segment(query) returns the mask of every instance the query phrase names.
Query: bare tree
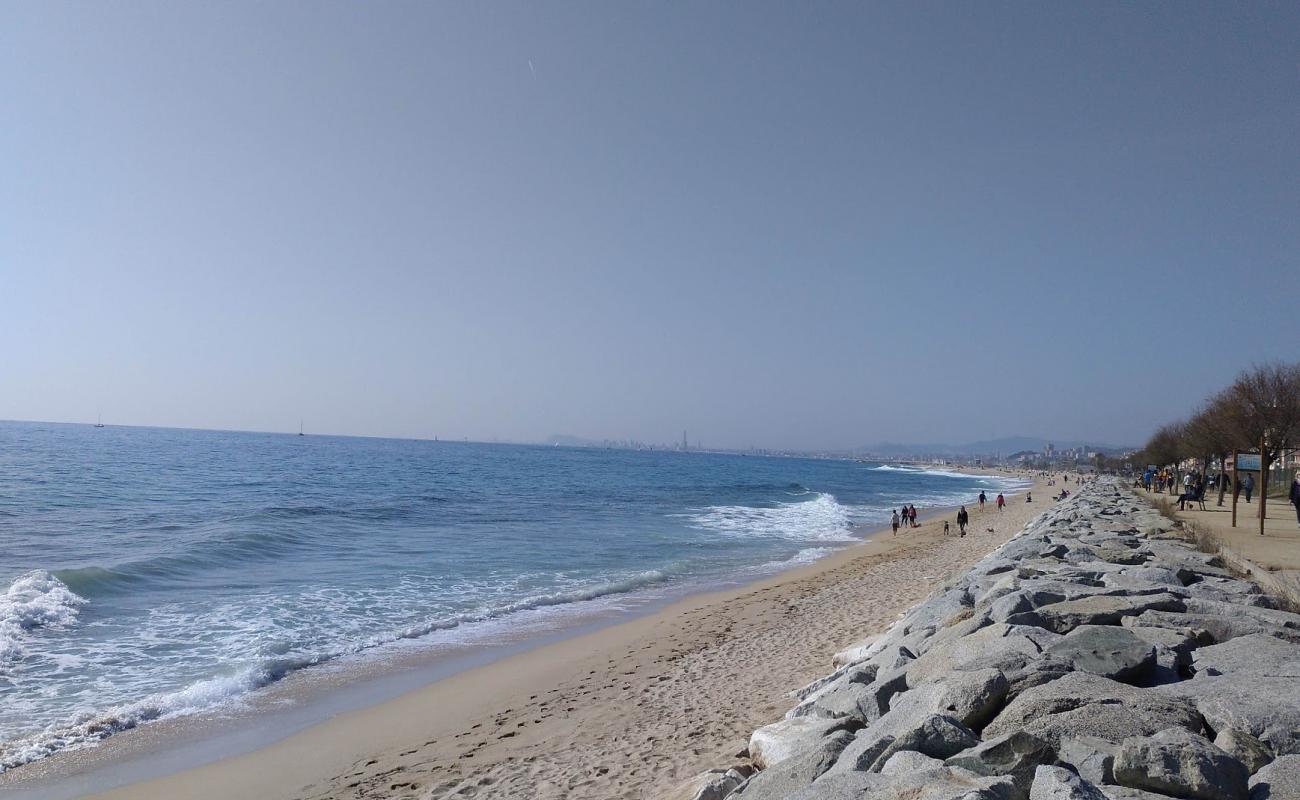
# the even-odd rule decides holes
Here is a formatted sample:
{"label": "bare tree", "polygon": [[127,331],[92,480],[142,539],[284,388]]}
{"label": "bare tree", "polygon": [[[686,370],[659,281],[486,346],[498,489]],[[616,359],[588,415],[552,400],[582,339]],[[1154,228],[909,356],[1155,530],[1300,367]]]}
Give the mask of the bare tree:
{"label": "bare tree", "polygon": [[1300,442],[1300,363],[1286,364],[1274,363],[1256,367],[1241,374],[1223,394],[1224,416],[1234,438],[1242,447],[1259,447],[1261,464],[1260,507],[1260,533],[1263,534],[1266,511],[1267,482],[1270,465],[1286,451]]}
{"label": "bare tree", "polygon": [[1220,470],[1218,499],[1217,504],[1222,507],[1226,490],[1226,467],[1232,450],[1237,446],[1228,401],[1224,398],[1225,392],[1220,392],[1206,402],[1189,420],[1183,430],[1188,449],[1202,460],[1202,474],[1208,474],[1209,462],[1216,457],[1224,468]]}

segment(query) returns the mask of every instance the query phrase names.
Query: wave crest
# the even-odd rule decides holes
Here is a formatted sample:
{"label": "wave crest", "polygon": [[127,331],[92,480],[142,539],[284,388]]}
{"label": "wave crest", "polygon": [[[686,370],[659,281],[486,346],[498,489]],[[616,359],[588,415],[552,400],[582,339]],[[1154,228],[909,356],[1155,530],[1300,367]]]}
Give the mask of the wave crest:
{"label": "wave crest", "polygon": [[4,670],[4,664],[20,657],[24,651],[24,641],[33,629],[63,629],[75,623],[79,610],[87,601],[72,591],[56,577],[44,570],[34,570],[15,579],[0,597],[0,675]]}
{"label": "wave crest", "polygon": [[738,506],[713,506],[685,516],[693,528],[719,532],[729,536],[782,538],[799,541],[852,541],[850,511],[836,501],[835,497],[827,493],[817,493],[813,499],[799,502],[782,502],[766,507]]}

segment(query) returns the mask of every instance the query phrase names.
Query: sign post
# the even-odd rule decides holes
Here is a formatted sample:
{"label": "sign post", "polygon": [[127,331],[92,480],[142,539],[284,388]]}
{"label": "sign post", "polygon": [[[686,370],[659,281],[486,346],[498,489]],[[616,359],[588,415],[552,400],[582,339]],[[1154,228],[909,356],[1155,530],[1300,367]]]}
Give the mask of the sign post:
{"label": "sign post", "polygon": [[1262,463],[1262,455],[1258,453],[1243,452],[1233,451],[1234,479],[1233,512],[1232,526],[1236,528],[1237,508],[1237,499],[1240,489],[1243,472],[1259,472],[1261,477],[1259,489],[1261,498],[1260,509],[1260,532],[1263,536],[1263,533],[1264,486],[1265,475]]}
{"label": "sign post", "polygon": [[1231,519],[1231,527],[1235,528],[1237,523],[1237,505],[1239,488],[1239,481],[1240,477],[1236,470],[1238,455],[1237,451],[1233,450],[1231,456],[1231,464],[1230,468],[1233,473],[1232,479],[1233,483]]}
{"label": "sign post", "polygon": [[1259,511],[1259,533],[1262,537],[1264,533],[1266,514],[1267,486],[1268,475],[1267,465],[1263,463],[1263,456],[1266,452],[1265,446],[1267,441],[1261,437],[1260,462]]}

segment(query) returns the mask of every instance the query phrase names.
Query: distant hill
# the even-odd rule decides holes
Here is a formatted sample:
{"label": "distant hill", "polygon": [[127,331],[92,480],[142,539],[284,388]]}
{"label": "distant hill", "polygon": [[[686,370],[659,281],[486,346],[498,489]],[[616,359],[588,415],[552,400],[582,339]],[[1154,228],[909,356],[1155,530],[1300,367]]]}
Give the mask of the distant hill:
{"label": "distant hill", "polygon": [[1085,446],[1090,450],[1111,451],[1126,449],[1098,443],[1074,440],[1051,440],[1040,437],[1014,436],[962,444],[933,443],[925,444],[910,444],[886,442],[863,446],[861,450],[867,453],[888,457],[921,454],[967,456],[1000,454],[1004,455],[1024,451],[1042,452],[1050,440],[1057,451]]}

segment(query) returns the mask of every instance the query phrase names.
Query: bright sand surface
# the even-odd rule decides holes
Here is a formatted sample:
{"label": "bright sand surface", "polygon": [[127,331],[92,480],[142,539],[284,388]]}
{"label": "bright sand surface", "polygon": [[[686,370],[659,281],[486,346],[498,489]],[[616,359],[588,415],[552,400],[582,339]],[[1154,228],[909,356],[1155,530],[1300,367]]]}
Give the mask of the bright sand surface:
{"label": "bright sand surface", "polygon": [[971,533],[964,538],[942,535],[942,519],[955,519],[951,510],[924,517],[922,526],[891,536],[888,531],[813,563],[740,588],[688,597],[652,614],[523,652],[443,679],[380,704],[343,713],[252,752],[107,792],[99,797],[137,800],[444,797],[552,798],[651,798],[700,771],[739,763],[751,731],[780,717],[794,702],[789,692],[827,672],[833,653],[883,629],[948,575],[962,570],[1018,532],[1030,518],[1049,507],[1055,490],[1039,482],[1032,489],[1035,503],[1016,495],[1003,512],[971,506]]}

